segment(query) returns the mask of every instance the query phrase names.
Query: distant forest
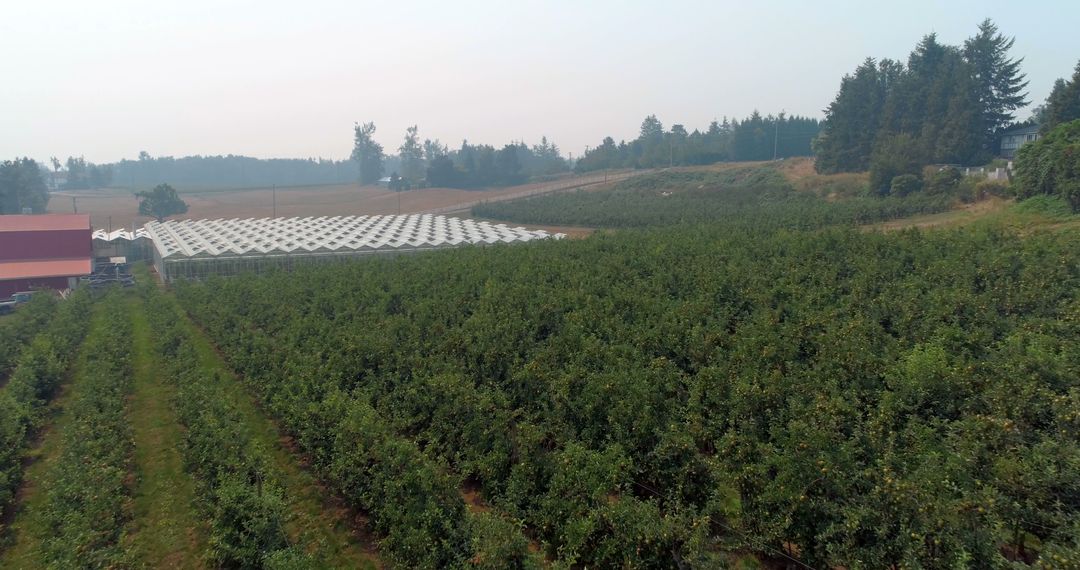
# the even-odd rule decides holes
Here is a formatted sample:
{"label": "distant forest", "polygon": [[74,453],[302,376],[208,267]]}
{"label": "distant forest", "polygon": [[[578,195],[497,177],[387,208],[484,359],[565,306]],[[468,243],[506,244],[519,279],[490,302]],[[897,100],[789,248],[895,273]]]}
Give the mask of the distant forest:
{"label": "distant forest", "polygon": [[232,155],[224,156],[152,157],[143,151],[137,160],[123,160],[110,166],[112,171],[112,186],[132,188],[148,188],[164,182],[181,189],[262,187],[271,185],[290,186],[350,183],[357,180],[357,167],[351,160],[338,161],[327,159],[263,159]]}
{"label": "distant forest", "polygon": [[704,133],[696,129],[689,133],[682,124],[674,124],[667,132],[656,115],[647,116],[642,123],[638,139],[616,143],[612,137],[606,137],[600,146],[588,150],[574,166],[578,172],[618,168],[647,168],[709,164],[724,161],[754,161],[812,155],[812,142],[819,132],[820,125],[817,119],[780,114],[763,116],[756,111],[744,120],[714,120]]}

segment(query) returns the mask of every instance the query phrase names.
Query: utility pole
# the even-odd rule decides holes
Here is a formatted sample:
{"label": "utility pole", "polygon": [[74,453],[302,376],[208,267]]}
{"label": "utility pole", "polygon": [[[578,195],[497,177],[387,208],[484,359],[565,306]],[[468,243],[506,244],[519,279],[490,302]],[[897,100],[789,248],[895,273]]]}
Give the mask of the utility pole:
{"label": "utility pole", "polygon": [[73,212],[77,214],[78,213],[77,209],[76,198],[75,196],[72,196]]}
{"label": "utility pole", "polygon": [[673,134],[669,136],[669,169],[673,167],[673,140],[674,136]]}
{"label": "utility pole", "polygon": [[276,219],[276,184],[275,184],[273,185],[272,186],[272,195],[273,213],[272,217]]}

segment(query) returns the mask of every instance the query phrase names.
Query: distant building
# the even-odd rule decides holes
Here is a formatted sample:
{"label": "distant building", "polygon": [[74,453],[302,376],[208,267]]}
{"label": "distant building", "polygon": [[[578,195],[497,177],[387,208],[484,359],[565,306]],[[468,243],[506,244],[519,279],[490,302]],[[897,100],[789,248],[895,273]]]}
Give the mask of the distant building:
{"label": "distant building", "polygon": [[1003,133],[1000,146],[1001,152],[1001,156],[1005,158],[1014,158],[1020,147],[1029,142],[1038,141],[1040,128],[1037,124],[1032,126],[1020,127],[1008,130]]}
{"label": "distant building", "polygon": [[67,214],[63,215],[0,215],[0,299],[10,297],[13,293],[27,291],[36,288],[67,289],[75,287],[79,277],[89,275],[92,269],[91,252],[92,245],[90,219],[86,214]]}

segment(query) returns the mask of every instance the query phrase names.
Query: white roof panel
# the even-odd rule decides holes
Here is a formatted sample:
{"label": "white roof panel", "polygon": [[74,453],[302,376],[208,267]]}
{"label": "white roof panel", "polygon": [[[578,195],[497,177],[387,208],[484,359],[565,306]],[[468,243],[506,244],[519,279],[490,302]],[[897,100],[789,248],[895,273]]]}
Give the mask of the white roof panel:
{"label": "white roof panel", "polygon": [[134,233],[151,239],[162,258],[257,256],[281,254],[303,255],[311,253],[342,253],[415,248],[420,249],[468,243],[514,243],[548,238],[561,239],[563,235],[467,219],[428,214],[411,214],[392,216],[354,216],[196,220],[172,220],[164,222],[150,222]]}

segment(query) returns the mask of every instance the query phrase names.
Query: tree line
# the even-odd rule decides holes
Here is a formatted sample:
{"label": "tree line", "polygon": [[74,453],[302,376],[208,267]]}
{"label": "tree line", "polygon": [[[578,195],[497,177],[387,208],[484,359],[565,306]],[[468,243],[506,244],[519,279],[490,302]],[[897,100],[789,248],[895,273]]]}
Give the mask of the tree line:
{"label": "tree line", "polygon": [[234,155],[219,156],[153,157],[143,150],[136,160],[125,159],[111,165],[113,173],[113,185],[133,189],[151,188],[165,182],[182,189],[268,187],[272,185],[293,186],[352,183],[356,178],[356,166],[349,161],[338,161],[320,158],[298,159],[263,159]]}
{"label": "tree line", "polygon": [[616,142],[612,137],[606,137],[600,145],[587,151],[575,164],[575,171],[583,172],[606,169],[631,168],[647,168],[709,164],[722,161],[756,161],[812,155],[811,142],[818,134],[820,126],[817,119],[781,114],[764,116],[755,110],[751,116],[741,121],[736,119],[711,122],[704,132],[696,130],[688,132],[682,124],[674,124],[667,132],[656,115],[650,115],[643,120],[638,137],[631,141]]}
{"label": "tree line", "polygon": [[350,158],[358,164],[360,184],[371,184],[388,175],[392,189],[403,190],[418,186],[461,188],[477,188],[513,185],[557,175],[569,171],[570,165],[557,145],[543,136],[540,143],[531,146],[521,142],[511,142],[499,148],[484,144],[470,144],[466,139],[458,149],[451,149],[437,139],[420,139],[417,125],[407,128],[403,142],[395,155],[386,155],[381,144],[374,140],[375,123],[368,122],[354,126],[354,149]]}

